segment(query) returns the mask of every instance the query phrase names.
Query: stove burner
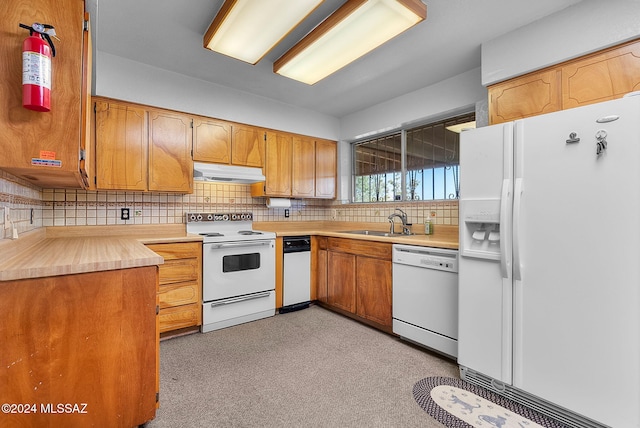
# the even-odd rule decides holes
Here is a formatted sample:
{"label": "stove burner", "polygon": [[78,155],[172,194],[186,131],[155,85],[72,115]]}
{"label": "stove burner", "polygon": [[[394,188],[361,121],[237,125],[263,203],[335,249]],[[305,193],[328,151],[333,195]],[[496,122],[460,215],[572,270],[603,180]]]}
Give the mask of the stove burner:
{"label": "stove burner", "polygon": [[262,233],[262,232],[250,230],[242,230],[237,232],[239,236],[240,235],[261,235]]}
{"label": "stove burner", "polygon": [[216,232],[211,232],[207,233],[200,233],[199,235],[207,237],[220,237],[224,236],[224,234]]}

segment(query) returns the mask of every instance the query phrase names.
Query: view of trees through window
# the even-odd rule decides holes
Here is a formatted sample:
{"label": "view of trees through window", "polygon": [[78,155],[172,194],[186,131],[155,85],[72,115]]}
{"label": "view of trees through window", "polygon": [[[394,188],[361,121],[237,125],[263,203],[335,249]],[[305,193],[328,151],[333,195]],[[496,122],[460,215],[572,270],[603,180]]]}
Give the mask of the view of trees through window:
{"label": "view of trees through window", "polygon": [[[354,172],[354,202],[378,202],[404,200],[412,201],[423,200],[457,199],[459,195],[459,130],[455,131],[455,126],[475,121],[475,113],[463,115],[398,132],[390,135],[353,144]],[[404,137],[405,143],[401,144]]]}

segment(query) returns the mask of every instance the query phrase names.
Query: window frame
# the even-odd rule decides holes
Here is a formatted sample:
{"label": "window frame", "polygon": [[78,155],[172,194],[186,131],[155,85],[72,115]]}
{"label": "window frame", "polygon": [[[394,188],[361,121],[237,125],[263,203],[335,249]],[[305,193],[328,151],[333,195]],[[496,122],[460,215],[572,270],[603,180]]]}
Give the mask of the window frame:
{"label": "window frame", "polygon": [[[350,174],[351,182],[351,193],[350,202],[368,204],[372,203],[425,202],[444,201],[459,200],[459,193],[455,199],[446,198],[446,185],[443,189],[445,192],[445,199],[429,199],[411,200],[407,199],[407,188],[406,184],[407,168],[407,158],[406,154],[407,146],[407,133],[418,128],[425,127],[457,118],[476,114],[474,109],[468,108],[446,115],[431,118],[427,120],[416,122],[391,130],[377,134],[371,134],[364,138],[352,141],[350,149],[352,158]],[[401,194],[401,200],[383,201],[356,201],[356,164],[357,160],[355,151],[355,147],[359,144],[374,140],[393,136],[399,134],[400,138],[401,158],[400,182]],[[457,173],[459,176],[459,168]],[[444,173],[446,175],[446,169]]]}

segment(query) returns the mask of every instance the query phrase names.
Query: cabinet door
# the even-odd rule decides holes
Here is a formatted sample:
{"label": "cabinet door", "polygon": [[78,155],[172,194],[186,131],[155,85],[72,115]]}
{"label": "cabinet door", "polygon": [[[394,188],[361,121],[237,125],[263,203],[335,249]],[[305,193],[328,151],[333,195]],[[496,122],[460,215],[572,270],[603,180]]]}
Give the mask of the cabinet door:
{"label": "cabinet door", "polygon": [[231,124],[226,122],[218,121],[202,118],[194,118],[194,143],[193,160],[196,161],[229,164],[231,161]]}
{"label": "cabinet door", "polygon": [[293,136],[292,159],[292,197],[306,197],[311,198],[315,196],[315,142],[311,137],[297,136]]}
{"label": "cabinet door", "polygon": [[357,315],[382,325],[391,327],[392,323],[392,264],[390,260],[383,260],[370,257],[356,256],[357,283]]}
{"label": "cabinet door", "polygon": [[159,191],[191,193],[193,188],[193,163],[191,155],[192,145],[192,122],[189,116],[161,111],[150,110],[149,118],[149,190]]}
{"label": "cabinet door", "polygon": [[560,110],[561,106],[560,71],[555,69],[532,73],[497,84],[489,87],[489,107],[490,123],[494,124],[506,122],[527,117]]}
{"label": "cabinet door", "polygon": [[355,255],[332,251],[328,251],[327,297],[328,304],[351,313],[355,313],[356,307],[356,260]]}
{"label": "cabinet door", "polygon": [[231,163],[235,165],[255,167],[264,167],[265,145],[265,136],[262,129],[254,127],[234,124],[232,130],[232,146]]}
{"label": "cabinet door", "polygon": [[332,199],[336,197],[336,184],[337,162],[337,145],[335,141],[323,140],[316,140],[315,145],[315,198],[322,198]]}
{"label": "cabinet door", "polygon": [[3,315],[0,330],[1,353],[3,362],[16,361],[7,368],[3,367],[0,373],[0,403],[87,403],[86,414],[73,413],[52,415],[44,412],[25,414],[2,414],[2,427],[37,427],[58,426],[73,427],[96,426],[125,427],[138,426],[155,417],[158,368],[158,334],[156,321],[157,266],[144,267],[0,282],[0,311]]}
{"label": "cabinet door", "polygon": [[147,190],[147,149],[148,145],[147,116],[145,110],[125,104],[103,101],[95,101],[96,172],[96,188],[112,190]]}
{"label": "cabinet door", "polygon": [[566,109],[619,98],[630,92],[640,90],[640,41],[615,48],[571,62],[562,68],[562,107]]}
{"label": "cabinet door", "polygon": [[[82,171],[79,153],[84,144],[85,131],[82,126],[83,109],[87,107],[83,93],[90,90],[82,85],[90,85],[90,79],[83,80],[83,72],[91,75],[91,64],[83,57],[84,21],[84,2],[75,0],[46,1],[2,0],[0,4],[0,32],[2,39],[0,46],[0,99],[2,103],[0,110],[0,168],[41,187],[48,188],[86,188],[87,173]],[[23,41],[29,35],[28,31],[19,27],[19,23],[30,25],[36,22],[53,24],[62,42],[53,41],[58,45],[56,56],[52,60],[51,87],[51,110],[47,112],[38,112],[26,109],[22,105],[22,60],[21,49]]]}
{"label": "cabinet door", "polygon": [[291,171],[292,149],[292,137],[288,134],[269,131],[266,133],[265,162],[264,172],[266,180],[265,183],[265,194],[268,196],[291,196]]}

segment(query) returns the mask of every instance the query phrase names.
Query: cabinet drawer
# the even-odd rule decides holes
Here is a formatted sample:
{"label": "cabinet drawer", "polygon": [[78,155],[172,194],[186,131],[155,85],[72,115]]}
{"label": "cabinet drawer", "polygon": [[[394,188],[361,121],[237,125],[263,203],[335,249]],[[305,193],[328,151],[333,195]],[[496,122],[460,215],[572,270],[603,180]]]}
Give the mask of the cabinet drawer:
{"label": "cabinet drawer", "polygon": [[364,240],[340,238],[333,238],[331,237],[327,239],[328,250],[373,257],[391,260],[392,252],[392,246],[391,244],[368,241]]}
{"label": "cabinet drawer", "polygon": [[199,267],[198,259],[192,258],[190,259],[181,259],[169,260],[165,259],[165,263],[159,266],[159,285],[174,283],[178,282],[197,281],[199,276]]}
{"label": "cabinet drawer", "polygon": [[186,258],[196,258],[201,257],[202,251],[200,242],[190,242],[188,243],[153,244],[146,244],[147,247],[161,256],[166,260]]}
{"label": "cabinet drawer", "polygon": [[194,303],[199,303],[199,284],[196,282],[189,282],[185,283],[181,283],[164,285],[160,286],[158,294],[158,298],[160,309],[164,308]]}
{"label": "cabinet drawer", "polygon": [[196,326],[201,324],[201,314],[202,306],[197,303],[175,307],[160,309],[159,316],[159,327],[160,333],[187,327]]}

